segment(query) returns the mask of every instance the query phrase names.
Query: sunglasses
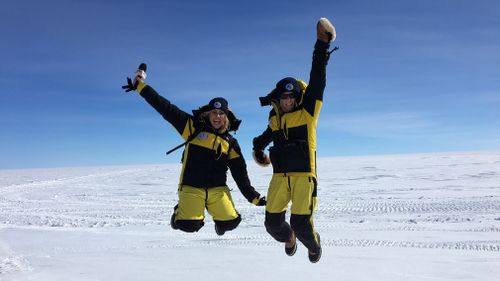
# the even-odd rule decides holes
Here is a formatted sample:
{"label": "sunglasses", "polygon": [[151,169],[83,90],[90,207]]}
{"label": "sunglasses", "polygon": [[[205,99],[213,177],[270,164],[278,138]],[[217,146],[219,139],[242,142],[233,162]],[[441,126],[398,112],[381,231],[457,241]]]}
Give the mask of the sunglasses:
{"label": "sunglasses", "polygon": [[295,99],[295,95],[293,94],[282,94],[280,97],[281,100],[285,100],[290,98],[291,99]]}

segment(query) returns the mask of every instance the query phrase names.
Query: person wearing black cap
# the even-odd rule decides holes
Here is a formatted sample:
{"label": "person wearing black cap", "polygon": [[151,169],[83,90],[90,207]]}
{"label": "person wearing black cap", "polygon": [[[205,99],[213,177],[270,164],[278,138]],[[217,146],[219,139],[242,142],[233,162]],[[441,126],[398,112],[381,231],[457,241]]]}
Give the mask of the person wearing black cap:
{"label": "person wearing black cap", "polygon": [[138,68],[134,82],[128,77],[128,84],[122,87],[128,91],[135,90],[167,121],[169,121],[186,142],[176,148],[185,147],[182,157],[182,169],[178,191],[178,202],[171,217],[171,227],[186,232],[196,232],[204,226],[205,208],[215,221],[215,230],[218,235],[222,235],[227,231],[235,229],[241,221],[241,216],[236,209],[226,182],[228,167],[241,192],[248,201],[258,206],[265,206],[266,200],[252,186],[248,177],[246,164],[237,141],[229,132],[237,130],[241,122],[235,116],[228,106],[227,100],[221,97],[214,98],[207,104],[189,114],[182,110],[160,95],[151,86],[144,84],[145,72]]}
{"label": "person wearing black cap", "polygon": [[[321,18],[317,25],[317,40],[315,44],[309,82],[308,86],[304,81],[290,77],[280,80],[268,95],[260,98],[261,106],[270,105],[274,108],[270,111],[268,127],[261,135],[253,139],[253,155],[256,162],[263,166],[272,164],[273,170],[273,175],[268,189],[265,222],[266,231],[276,240],[285,243],[285,251],[287,255],[293,256],[297,248],[297,238],[308,250],[309,260],[314,263],[319,261],[322,252],[319,233],[314,229],[313,216],[316,205],[317,185],[316,162],[316,128],[319,114],[323,101],[323,95],[326,84],[326,68],[331,52],[328,51],[330,43],[335,39],[335,29],[327,19]],[[290,201],[292,202],[291,208],[290,225],[285,220],[285,215]],[[273,141],[273,145],[269,150],[269,158],[264,150]]]}

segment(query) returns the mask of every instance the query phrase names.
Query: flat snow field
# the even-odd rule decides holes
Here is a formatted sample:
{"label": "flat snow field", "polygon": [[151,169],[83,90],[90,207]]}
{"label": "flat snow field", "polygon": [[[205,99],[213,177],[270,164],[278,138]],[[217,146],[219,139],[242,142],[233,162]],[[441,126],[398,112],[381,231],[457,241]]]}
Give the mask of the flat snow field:
{"label": "flat snow field", "polygon": [[[176,192],[181,166],[176,164],[137,166],[18,170],[0,170],[0,280],[66,281],[71,280],[239,280],[354,280],[387,281],[410,280],[500,280],[500,151],[354,157],[322,158],[318,160],[318,205],[315,215],[315,226],[322,238],[323,256],[318,264],[310,264],[306,250],[301,244],[294,257],[285,256],[284,245],[275,241],[267,234],[263,225],[265,208],[253,206],[245,200],[229,175],[235,205],[244,219],[238,228],[220,237],[215,234],[212,218],[207,214],[205,225],[198,233],[190,234],[170,229],[169,220],[177,199]],[[272,172],[271,168],[262,168],[248,162],[250,177],[256,189],[265,195]]]}

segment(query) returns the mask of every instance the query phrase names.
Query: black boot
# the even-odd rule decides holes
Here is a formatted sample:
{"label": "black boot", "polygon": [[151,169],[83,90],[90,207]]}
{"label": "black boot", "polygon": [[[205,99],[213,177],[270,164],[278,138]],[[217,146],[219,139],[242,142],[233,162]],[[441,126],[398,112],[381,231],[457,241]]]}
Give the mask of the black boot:
{"label": "black boot", "polygon": [[285,253],[289,256],[293,256],[296,252],[297,248],[297,244],[296,237],[294,232],[293,231],[291,237],[290,241],[285,243]]}
{"label": "black boot", "polygon": [[216,223],[215,228],[215,230],[216,234],[220,236],[224,235],[226,231],[218,227]]}
{"label": "black boot", "polygon": [[179,228],[175,222],[175,212],[174,212],[171,217],[170,223],[171,227],[175,230],[178,230]]}
{"label": "black boot", "polygon": [[322,252],[320,241],[320,237],[319,233],[316,233],[317,238],[318,248],[316,252],[311,252],[311,250],[309,250],[308,255],[310,262],[315,263],[316,263],[320,260]]}

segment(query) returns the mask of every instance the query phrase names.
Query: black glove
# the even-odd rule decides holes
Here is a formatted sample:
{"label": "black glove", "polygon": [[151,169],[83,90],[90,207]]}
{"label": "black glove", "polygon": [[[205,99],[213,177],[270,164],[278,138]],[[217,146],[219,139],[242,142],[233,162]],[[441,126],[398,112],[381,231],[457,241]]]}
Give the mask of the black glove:
{"label": "black glove", "polygon": [[335,28],[327,18],[320,18],[318,22],[317,23],[317,39],[318,39],[326,43],[330,43],[330,42],[335,40],[336,36],[336,32]]}
{"label": "black glove", "polygon": [[271,162],[268,156],[261,150],[254,150],[253,153],[253,157],[256,163],[259,165],[264,167],[269,165]]}
{"label": "black glove", "polygon": [[127,77],[127,85],[122,86],[122,89],[125,89],[126,93],[127,92],[133,91],[137,89],[138,83],[136,80],[133,84],[131,78]]}
{"label": "black glove", "polygon": [[135,74],[135,77],[133,82],[131,78],[127,77],[127,85],[122,86],[122,89],[125,89],[126,92],[128,92],[136,90],[139,84],[139,81],[143,82],[146,78],[146,71],[147,67],[145,63],[141,63],[138,68]]}
{"label": "black glove", "polygon": [[267,202],[265,196],[263,197],[261,197],[256,205],[257,206],[266,206]]}

